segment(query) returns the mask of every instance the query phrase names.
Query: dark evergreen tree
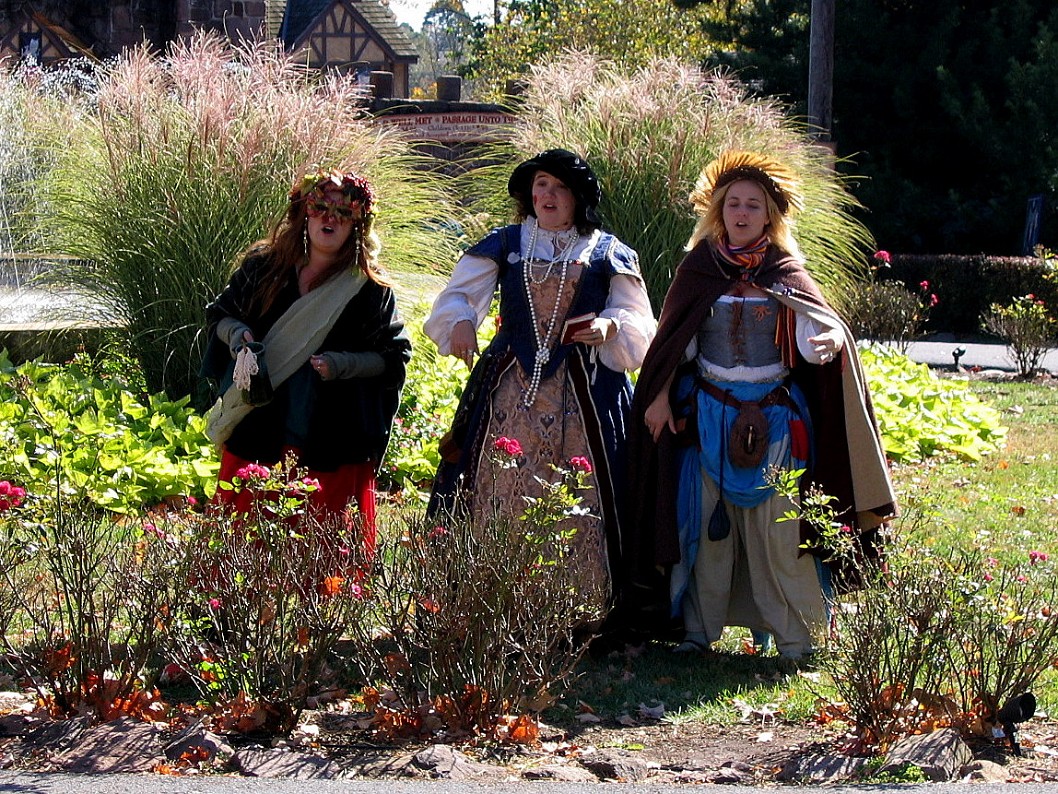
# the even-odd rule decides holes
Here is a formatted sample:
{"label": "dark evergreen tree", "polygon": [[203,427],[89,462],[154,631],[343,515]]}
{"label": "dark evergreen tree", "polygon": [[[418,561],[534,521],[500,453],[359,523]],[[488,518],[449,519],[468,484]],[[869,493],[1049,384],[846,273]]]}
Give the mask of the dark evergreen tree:
{"label": "dark evergreen tree", "polygon": [[[1047,202],[1041,243],[1058,246],[1058,150],[1054,135],[1058,120],[1058,9],[1052,0],[983,0],[972,4],[959,0],[847,0],[838,4],[835,20],[834,133],[839,153],[855,159],[848,171],[863,176],[855,191],[871,213],[865,218],[883,246],[902,251],[1019,253],[1028,196],[1043,193]],[[723,43],[706,60],[735,69],[756,90],[787,99],[795,113],[804,114],[807,85],[810,0],[730,0],[726,22],[712,26],[708,36]],[[708,0],[678,0],[687,6]]]}

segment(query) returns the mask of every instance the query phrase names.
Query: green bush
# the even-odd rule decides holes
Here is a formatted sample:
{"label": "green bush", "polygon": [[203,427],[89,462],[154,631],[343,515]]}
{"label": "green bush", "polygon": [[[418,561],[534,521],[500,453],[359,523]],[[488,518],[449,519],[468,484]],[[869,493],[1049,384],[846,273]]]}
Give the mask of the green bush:
{"label": "green bush", "polygon": [[932,291],[939,296],[939,304],[932,310],[925,330],[967,334],[980,332],[979,319],[993,303],[1006,303],[1018,296],[1032,293],[1050,305],[1058,305],[1058,282],[1055,278],[1055,261],[1044,257],[1004,257],[985,255],[894,255],[887,277],[900,281],[912,291],[924,280],[930,282]]}
{"label": "green bush", "polygon": [[985,330],[1004,340],[1021,376],[1031,376],[1037,372],[1048,349],[1054,344],[1056,324],[1048,312],[1044,301],[1031,293],[1016,298],[1006,305],[993,303],[982,317],[982,325]]}
{"label": "green bush", "polygon": [[997,450],[1005,438],[1006,430],[997,411],[979,400],[962,381],[938,378],[926,365],[916,363],[893,349],[870,344],[861,346],[860,350],[886,455],[892,460],[900,462],[919,461],[936,454],[953,454],[972,461]]}
{"label": "green bush", "polygon": [[906,353],[911,342],[919,336],[923,325],[927,318],[934,296],[924,290],[918,294],[913,293],[897,281],[873,281],[857,282],[849,288],[844,316],[857,339],[891,343],[898,352]]}
{"label": "green bush", "polygon": [[440,357],[434,344],[421,330],[425,307],[417,307],[407,325],[414,352],[407,374],[407,382],[393,427],[391,441],[379,475],[379,489],[415,498],[428,491],[440,462],[438,447],[441,437],[449,430],[468,372],[464,364],[449,356]]}
{"label": "green bush", "polygon": [[0,353],[0,478],[14,478],[36,493],[60,493],[64,500],[89,503],[115,512],[132,514],[173,497],[202,499],[213,492],[219,466],[213,445],[205,435],[205,419],[191,409],[187,396],[174,402],[162,394],[147,394],[136,380],[137,367],[125,358],[103,366],[83,356],[64,366],[30,362],[15,367],[4,352]]}

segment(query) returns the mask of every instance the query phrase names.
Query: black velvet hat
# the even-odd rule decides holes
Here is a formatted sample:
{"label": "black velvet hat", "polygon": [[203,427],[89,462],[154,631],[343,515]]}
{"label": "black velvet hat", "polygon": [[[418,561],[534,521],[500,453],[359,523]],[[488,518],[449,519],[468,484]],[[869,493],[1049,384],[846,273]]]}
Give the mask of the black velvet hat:
{"label": "black velvet hat", "polygon": [[602,192],[595,174],[585,160],[573,152],[557,148],[542,152],[518,165],[514,170],[509,180],[508,191],[530,215],[535,215],[532,203],[532,181],[537,171],[543,171],[561,180],[573,193],[577,205],[575,221],[578,227],[584,226],[599,227],[601,223],[596,210],[601,200]]}

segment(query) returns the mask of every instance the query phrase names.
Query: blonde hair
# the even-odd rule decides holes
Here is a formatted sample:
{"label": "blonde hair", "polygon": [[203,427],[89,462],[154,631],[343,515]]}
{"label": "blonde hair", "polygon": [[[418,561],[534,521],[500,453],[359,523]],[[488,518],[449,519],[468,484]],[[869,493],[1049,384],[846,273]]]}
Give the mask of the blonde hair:
{"label": "blonde hair", "polygon": [[740,150],[724,151],[703,169],[689,197],[699,219],[685,249],[690,251],[704,238],[715,244],[723,240],[726,234],[723,218],[724,199],[731,185],[739,181],[750,181],[759,186],[765,198],[768,220],[765,231],[770,243],[799,258],[801,255],[793,234],[793,215],[803,208],[803,199],[795,171],[768,155]]}
{"label": "blonde hair", "polygon": [[[710,200],[699,218],[695,228],[685,247],[687,251],[693,249],[702,239],[706,239],[715,245],[726,238],[726,230],[723,219],[723,209],[726,193],[735,182],[729,182],[712,192]],[[771,244],[799,258],[803,258],[793,234],[794,221],[782,212],[767,191],[763,190],[768,220],[765,230]]]}

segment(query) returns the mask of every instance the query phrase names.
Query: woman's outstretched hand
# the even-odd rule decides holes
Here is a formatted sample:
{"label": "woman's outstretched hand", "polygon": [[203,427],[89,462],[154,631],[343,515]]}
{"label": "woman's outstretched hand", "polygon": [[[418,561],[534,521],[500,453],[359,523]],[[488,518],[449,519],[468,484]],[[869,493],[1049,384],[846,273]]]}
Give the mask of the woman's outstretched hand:
{"label": "woman's outstretched hand", "polygon": [[828,331],[807,339],[808,343],[813,346],[813,350],[819,357],[821,363],[826,363],[834,359],[843,346],[843,336],[840,332]]}

